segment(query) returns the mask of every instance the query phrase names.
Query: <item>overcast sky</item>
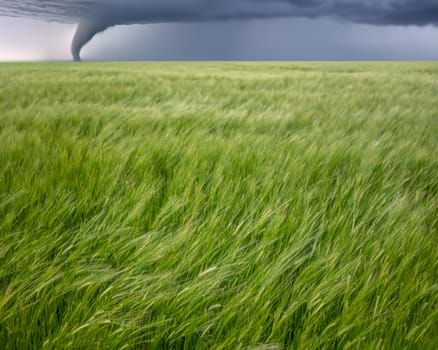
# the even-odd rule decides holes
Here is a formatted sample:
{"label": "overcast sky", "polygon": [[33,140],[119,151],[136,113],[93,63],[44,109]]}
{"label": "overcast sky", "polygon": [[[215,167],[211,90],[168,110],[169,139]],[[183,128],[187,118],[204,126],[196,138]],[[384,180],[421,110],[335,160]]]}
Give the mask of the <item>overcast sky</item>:
{"label": "overcast sky", "polygon": [[[82,59],[90,60],[297,60],[438,60],[438,0],[393,0],[389,1],[361,0],[354,2],[347,0],[333,0],[334,5],[321,5],[322,0],[232,0],[221,0],[224,5],[216,6],[209,0],[84,0],[44,1],[30,0],[14,1],[0,0],[0,61],[29,60],[71,60],[70,45],[79,21],[83,26],[79,32],[78,51],[83,44],[88,43],[82,50]],[[398,3],[398,7],[389,8],[391,3]]]}

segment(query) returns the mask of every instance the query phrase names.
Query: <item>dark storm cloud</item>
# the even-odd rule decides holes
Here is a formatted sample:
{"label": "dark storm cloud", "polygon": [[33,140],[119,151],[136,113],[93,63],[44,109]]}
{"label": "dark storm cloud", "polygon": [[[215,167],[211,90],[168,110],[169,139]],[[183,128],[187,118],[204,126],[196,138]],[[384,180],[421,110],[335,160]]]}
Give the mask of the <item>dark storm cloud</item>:
{"label": "dark storm cloud", "polygon": [[0,0],[0,15],[15,16],[27,16],[62,22],[73,22],[86,18],[105,18],[113,24],[125,24],[134,23],[195,21],[234,18],[285,16],[299,16],[308,17],[333,16],[359,22],[377,24],[396,24],[415,25],[438,24],[438,0],[18,0]]}
{"label": "dark storm cloud", "polygon": [[79,54],[82,47],[97,33],[102,31],[111,26],[123,24],[171,22],[189,22],[254,18],[286,17],[290,16],[314,18],[326,16],[353,22],[383,25],[438,25],[438,0],[63,0],[0,0],[0,15],[33,17],[51,21],[79,23],[72,45],[72,52],[75,60],[79,60]]}

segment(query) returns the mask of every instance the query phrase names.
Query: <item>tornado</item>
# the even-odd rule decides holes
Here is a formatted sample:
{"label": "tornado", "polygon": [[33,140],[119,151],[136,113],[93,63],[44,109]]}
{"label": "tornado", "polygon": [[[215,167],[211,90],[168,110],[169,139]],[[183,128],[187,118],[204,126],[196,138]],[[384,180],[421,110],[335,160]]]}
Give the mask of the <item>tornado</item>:
{"label": "tornado", "polygon": [[95,35],[106,30],[110,25],[101,20],[86,19],[79,22],[72,41],[71,48],[71,52],[74,62],[80,62],[81,58],[80,54],[82,49],[87,43],[91,41]]}

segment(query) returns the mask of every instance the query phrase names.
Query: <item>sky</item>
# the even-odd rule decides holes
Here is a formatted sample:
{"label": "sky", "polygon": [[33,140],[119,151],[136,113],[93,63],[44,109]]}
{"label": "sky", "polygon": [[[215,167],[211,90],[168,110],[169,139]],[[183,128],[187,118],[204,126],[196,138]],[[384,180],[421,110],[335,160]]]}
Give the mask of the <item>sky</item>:
{"label": "sky", "polygon": [[0,61],[64,60],[78,59],[88,60],[438,60],[438,0],[237,0],[4,0],[0,1]]}

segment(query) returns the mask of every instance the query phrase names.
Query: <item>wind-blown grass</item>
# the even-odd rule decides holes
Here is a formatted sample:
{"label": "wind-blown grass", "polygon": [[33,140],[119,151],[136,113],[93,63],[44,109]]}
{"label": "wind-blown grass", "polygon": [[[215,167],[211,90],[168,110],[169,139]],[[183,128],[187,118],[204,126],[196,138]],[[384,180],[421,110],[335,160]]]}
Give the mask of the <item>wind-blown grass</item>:
{"label": "wind-blown grass", "polygon": [[1,349],[242,349],[438,349],[438,250],[438,65],[434,63],[197,63],[53,64],[0,64],[0,339]]}

